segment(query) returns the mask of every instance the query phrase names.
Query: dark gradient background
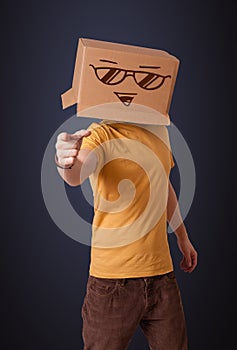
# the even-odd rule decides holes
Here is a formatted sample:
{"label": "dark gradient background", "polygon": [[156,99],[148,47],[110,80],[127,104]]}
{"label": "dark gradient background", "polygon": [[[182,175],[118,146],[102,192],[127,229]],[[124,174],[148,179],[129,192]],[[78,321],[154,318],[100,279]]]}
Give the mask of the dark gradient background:
{"label": "dark gradient background", "polygon": [[[234,182],[235,110],[236,37],[234,33],[235,14],[234,9],[235,2],[197,1],[110,1],[14,1],[1,6],[2,81],[1,146],[1,187],[1,303],[2,328],[1,345],[3,349],[47,350],[51,349],[64,350],[82,349],[81,326],[81,310],[89,267],[89,248],[72,240],[59,230],[47,212],[41,192],[41,164],[45,148],[52,135],[61,124],[75,113],[75,106],[62,112],[60,94],[71,86],[78,37],[85,37],[164,49],[180,58],[181,62],[170,113],[173,121],[183,134],[191,150],[196,167],[197,183],[195,198],[190,211],[185,221],[192,241],[199,253],[199,266],[190,276],[179,270],[180,254],[173,234],[169,236],[172,254],[181,291],[187,320],[190,350],[212,350],[231,349],[229,345],[235,338],[235,323],[231,321],[236,295],[233,284],[235,280],[236,230],[233,199],[237,195]],[[140,330],[138,329],[128,350],[147,350],[148,346]],[[76,196],[68,189],[79,210],[84,211],[83,202],[78,191]],[[176,169],[172,175],[176,189],[178,189],[178,173]]]}

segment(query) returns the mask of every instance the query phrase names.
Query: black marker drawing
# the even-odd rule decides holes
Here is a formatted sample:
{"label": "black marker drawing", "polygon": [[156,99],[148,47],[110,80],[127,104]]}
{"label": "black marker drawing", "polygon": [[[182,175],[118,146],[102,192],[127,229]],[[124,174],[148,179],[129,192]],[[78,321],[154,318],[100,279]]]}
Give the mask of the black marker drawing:
{"label": "black marker drawing", "polygon": [[125,106],[129,106],[131,103],[135,95],[137,95],[137,93],[128,93],[118,92],[114,92],[114,93],[120,100]]}
{"label": "black marker drawing", "polygon": [[[104,84],[112,86],[117,85],[123,82],[127,77],[131,76],[139,87],[145,90],[151,91],[160,88],[164,83],[167,78],[171,78],[171,75],[163,75],[143,70],[129,70],[116,67],[96,67],[92,64],[88,65],[94,69],[95,74],[99,81],[100,81]],[[129,106],[134,98],[135,93],[114,92],[115,94],[125,106]],[[138,66],[142,69],[146,68],[153,69],[159,69],[162,67],[154,66]],[[117,62],[103,59],[100,59],[101,62],[107,63],[117,64]]]}

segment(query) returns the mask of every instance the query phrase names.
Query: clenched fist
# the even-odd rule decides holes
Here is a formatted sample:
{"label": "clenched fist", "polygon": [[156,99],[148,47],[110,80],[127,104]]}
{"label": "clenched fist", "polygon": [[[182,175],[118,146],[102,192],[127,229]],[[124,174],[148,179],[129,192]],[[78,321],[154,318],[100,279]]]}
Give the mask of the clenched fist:
{"label": "clenched fist", "polygon": [[84,130],[82,129],[73,134],[69,134],[65,132],[59,134],[57,138],[57,141],[55,146],[56,150],[56,155],[57,163],[61,166],[66,168],[70,168],[71,167],[75,164],[77,156],[81,146],[83,138],[88,136],[92,133],[90,131]]}

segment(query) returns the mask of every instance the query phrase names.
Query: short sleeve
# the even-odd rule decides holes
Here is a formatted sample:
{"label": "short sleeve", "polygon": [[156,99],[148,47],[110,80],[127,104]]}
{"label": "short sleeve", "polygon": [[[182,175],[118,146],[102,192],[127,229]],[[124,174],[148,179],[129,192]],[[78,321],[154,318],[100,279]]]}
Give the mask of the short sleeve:
{"label": "short sleeve", "polygon": [[88,149],[92,150],[99,146],[101,144],[100,137],[99,132],[98,134],[99,124],[95,123],[93,123],[86,129],[90,131],[91,131],[91,135],[87,137],[84,137],[82,142],[81,149]]}
{"label": "short sleeve", "polygon": [[90,136],[86,137],[83,138],[82,144],[80,149],[88,149],[94,152],[95,152],[96,155],[100,164],[103,162],[104,158],[104,154],[102,145],[104,141],[102,136],[104,135],[102,134],[100,124],[96,123],[93,123],[86,129],[92,132],[91,133]]}

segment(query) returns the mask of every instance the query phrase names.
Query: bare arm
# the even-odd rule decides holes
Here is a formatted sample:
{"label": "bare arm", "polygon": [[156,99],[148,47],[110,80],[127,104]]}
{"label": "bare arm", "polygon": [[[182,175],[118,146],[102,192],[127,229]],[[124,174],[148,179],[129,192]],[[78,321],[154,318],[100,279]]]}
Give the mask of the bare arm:
{"label": "bare arm", "polygon": [[174,232],[177,238],[178,247],[183,255],[183,258],[180,264],[181,269],[182,269],[186,272],[192,272],[195,268],[197,264],[197,253],[190,241],[184,224],[181,215],[176,194],[172,185],[170,181],[169,182],[168,202],[167,205],[167,219],[172,228],[174,227]]}
{"label": "bare arm", "polygon": [[72,186],[77,186],[81,184],[96,168],[97,164],[97,158],[94,153],[87,149],[80,149],[82,142],[83,137],[86,137],[90,135],[90,132],[85,130],[81,130],[73,134],[62,133],[58,135],[56,146],[56,154],[58,161],[59,165],[65,168],[65,169],[58,167],[58,171],[63,180]]}

